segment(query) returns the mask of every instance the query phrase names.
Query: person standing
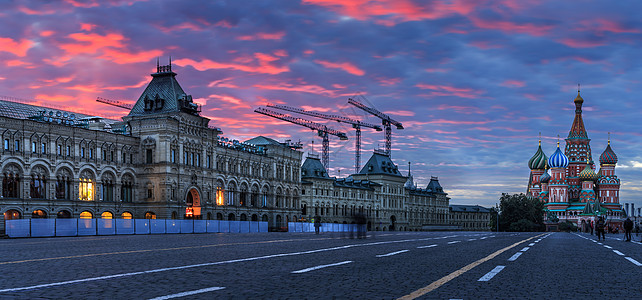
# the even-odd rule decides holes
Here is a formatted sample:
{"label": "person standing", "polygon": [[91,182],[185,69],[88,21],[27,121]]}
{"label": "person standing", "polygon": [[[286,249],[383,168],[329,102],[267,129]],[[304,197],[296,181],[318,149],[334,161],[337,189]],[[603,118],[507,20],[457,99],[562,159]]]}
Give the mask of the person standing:
{"label": "person standing", "polygon": [[315,233],[318,234],[320,233],[321,222],[319,214],[314,217],[314,221]]}
{"label": "person standing", "polygon": [[600,216],[597,221],[596,224],[596,232],[598,239],[599,242],[600,238],[600,233],[601,235],[603,240],[605,240],[605,234],[604,230],[605,224],[604,218]]}
{"label": "person standing", "polygon": [[631,236],[632,231],[633,227],[633,223],[631,219],[628,216],[627,218],[624,222],[625,237],[625,241],[630,242],[632,237]]}

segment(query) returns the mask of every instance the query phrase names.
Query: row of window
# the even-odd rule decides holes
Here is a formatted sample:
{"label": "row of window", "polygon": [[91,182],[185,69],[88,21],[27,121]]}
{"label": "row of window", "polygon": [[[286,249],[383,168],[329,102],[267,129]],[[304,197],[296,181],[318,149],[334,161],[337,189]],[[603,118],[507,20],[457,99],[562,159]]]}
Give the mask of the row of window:
{"label": "row of window", "polygon": [[[31,149],[32,153],[48,154],[47,143],[42,143],[38,144],[37,142],[33,141],[31,145]],[[64,147],[60,144],[56,144],[56,154],[60,156],[72,156],[72,147],[68,145]],[[90,147],[86,152],[86,147],[80,147],[80,157],[83,158],[94,159],[94,149]],[[106,161],[115,162],[115,152],[112,150],[102,150],[102,160]],[[15,140],[13,150],[10,149],[10,140],[5,138],[4,143],[4,151],[20,151],[20,140]],[[127,153],[123,152],[121,159],[122,163],[127,163]],[[129,163],[133,163],[133,154],[129,153]]]}
{"label": "row of window", "polygon": [[[9,174],[5,174],[2,180],[2,196],[5,198],[19,198],[19,184],[20,178]],[[34,176],[30,182],[29,197],[37,199],[41,199],[46,198],[46,179],[39,176]],[[85,201],[93,201],[95,194],[95,182],[90,179],[80,178],[78,188],[79,194],[78,199]],[[69,179],[58,179],[55,185],[55,198],[70,200],[71,198],[72,181]],[[115,183],[108,181],[102,184],[102,201],[114,201],[114,193]],[[121,202],[132,202],[133,196],[133,183],[129,182],[123,182],[121,188]]]}

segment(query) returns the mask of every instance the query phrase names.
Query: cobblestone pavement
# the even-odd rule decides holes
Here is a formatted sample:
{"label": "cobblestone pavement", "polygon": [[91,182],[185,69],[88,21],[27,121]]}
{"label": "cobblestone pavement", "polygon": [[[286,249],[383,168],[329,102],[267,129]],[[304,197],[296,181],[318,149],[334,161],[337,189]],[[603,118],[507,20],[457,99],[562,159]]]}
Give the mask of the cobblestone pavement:
{"label": "cobblestone pavement", "polygon": [[572,233],[415,232],[385,232],[363,239],[350,239],[331,232],[319,235],[304,233],[150,235],[0,240],[0,299],[163,299],[183,297],[193,299],[312,299],[394,299],[408,295],[412,298],[429,299],[572,299],[578,298],[642,299],[642,288],[638,279],[642,273],[642,243],[621,241],[622,236],[609,235],[606,242],[598,242],[592,235]]}

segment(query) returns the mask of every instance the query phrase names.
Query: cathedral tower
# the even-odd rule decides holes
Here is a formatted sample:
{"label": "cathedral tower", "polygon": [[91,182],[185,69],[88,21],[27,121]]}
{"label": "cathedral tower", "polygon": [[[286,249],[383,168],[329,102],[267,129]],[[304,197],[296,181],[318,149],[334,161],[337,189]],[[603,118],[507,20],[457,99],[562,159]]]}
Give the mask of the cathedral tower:
{"label": "cathedral tower", "polygon": [[592,161],[592,158],[589,138],[585,128],[582,116],[582,106],[584,101],[580,94],[579,87],[578,90],[578,94],[574,101],[576,109],[575,110],[575,117],[569,134],[565,141],[566,141],[565,154],[568,158],[569,162],[567,177],[569,186],[569,202],[579,201],[579,199],[581,188],[579,174],[584,168],[583,168],[587,160]]}

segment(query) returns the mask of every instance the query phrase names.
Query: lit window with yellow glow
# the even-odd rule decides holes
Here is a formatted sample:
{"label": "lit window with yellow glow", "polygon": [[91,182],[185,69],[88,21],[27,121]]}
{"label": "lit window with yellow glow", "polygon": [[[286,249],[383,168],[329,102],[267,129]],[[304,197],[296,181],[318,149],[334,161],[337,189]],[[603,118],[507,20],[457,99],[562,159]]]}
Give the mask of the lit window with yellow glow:
{"label": "lit window with yellow glow", "polygon": [[80,219],[91,219],[93,218],[93,214],[91,212],[87,211],[82,211],[80,215]]}
{"label": "lit window with yellow glow", "polygon": [[131,213],[129,212],[123,212],[121,215],[122,219],[132,219],[133,217]]}
{"label": "lit window with yellow glow", "polygon": [[82,179],[81,177],[79,184],[79,200],[89,201],[93,201],[94,195],[94,191],[95,183],[90,179]]}
{"label": "lit window with yellow glow", "polygon": [[104,219],[113,219],[113,214],[110,212],[104,212],[101,214],[101,218]]}
{"label": "lit window with yellow glow", "polygon": [[224,191],[221,187],[217,187],[216,194],[216,205],[222,206],[223,204],[224,206]]}

